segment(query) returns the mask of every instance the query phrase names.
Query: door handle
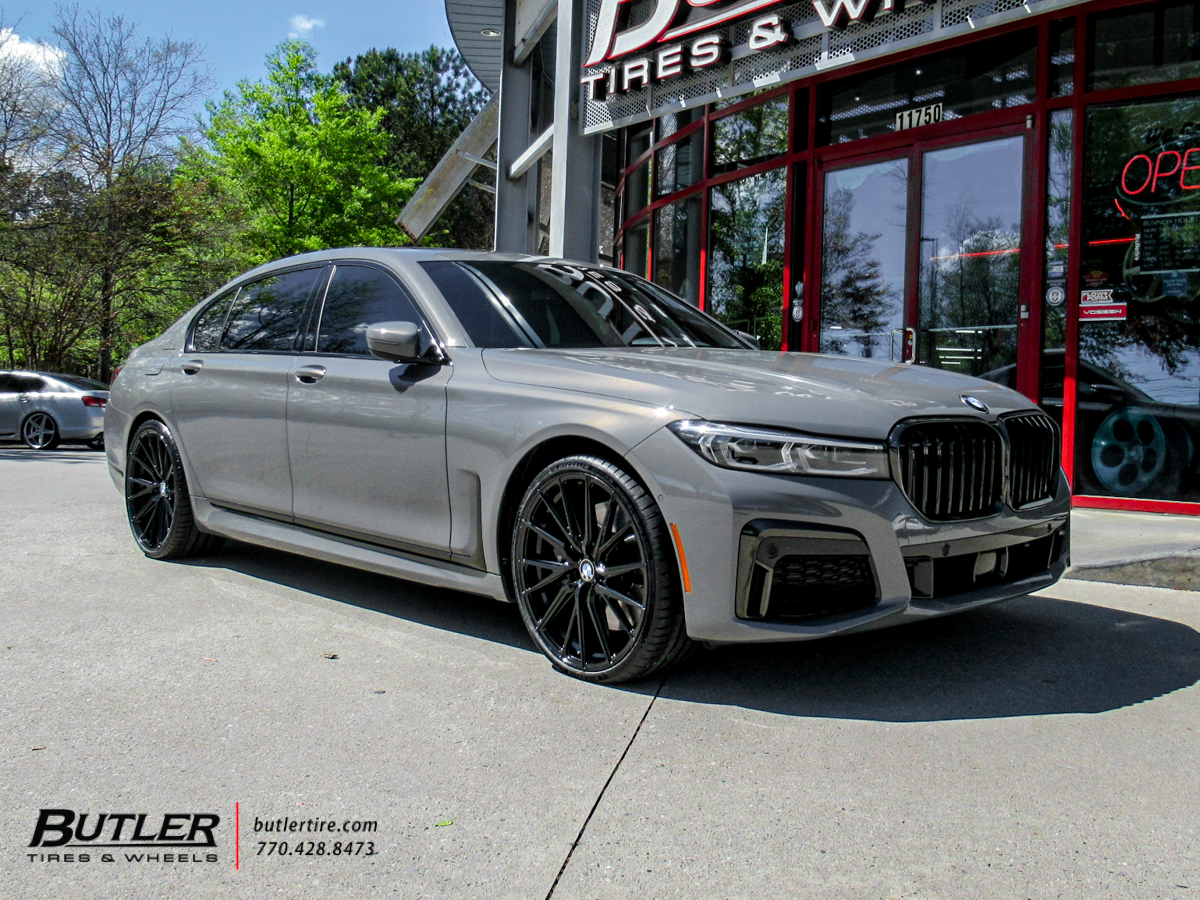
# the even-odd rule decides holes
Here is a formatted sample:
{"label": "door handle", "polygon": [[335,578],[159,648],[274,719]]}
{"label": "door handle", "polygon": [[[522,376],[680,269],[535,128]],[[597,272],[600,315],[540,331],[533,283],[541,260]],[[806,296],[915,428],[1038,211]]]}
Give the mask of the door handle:
{"label": "door handle", "polygon": [[317,365],[309,365],[298,368],[295,372],[295,378],[298,382],[306,384],[314,384],[321,380],[326,373],[325,367]]}
{"label": "door handle", "polygon": [[201,369],[203,365],[203,360],[196,360],[194,359],[186,361],[181,364],[181,368],[184,373],[188,375],[193,375],[198,373]]}

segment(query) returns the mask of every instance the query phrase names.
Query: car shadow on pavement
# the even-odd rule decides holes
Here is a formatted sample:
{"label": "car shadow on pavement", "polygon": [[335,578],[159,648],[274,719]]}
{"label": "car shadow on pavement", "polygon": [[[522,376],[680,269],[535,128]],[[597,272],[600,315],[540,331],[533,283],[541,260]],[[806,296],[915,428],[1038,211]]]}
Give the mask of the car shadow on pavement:
{"label": "car shadow on pavement", "polygon": [[81,463],[101,461],[105,461],[106,457],[103,451],[98,451],[82,446],[62,446],[50,451],[42,451],[32,450],[23,446],[13,446],[0,446],[0,461],[48,461],[68,463]]}
{"label": "car shadow on pavement", "polygon": [[660,696],[677,700],[744,707],[793,716],[909,722],[1106,712],[1142,702],[1191,686],[1200,680],[1200,633],[1181,623],[1085,603],[1034,596],[955,616],[858,635],[801,643],[727,647],[699,655],[667,679]]}
{"label": "car shadow on pavement", "polygon": [[[696,653],[684,666],[667,675],[659,696],[688,702],[752,708],[783,715],[904,722],[1103,712],[1143,702],[1200,682],[1200,633],[1181,623],[1080,602],[1036,595],[960,615],[863,634],[807,642],[734,646]],[[183,563],[199,567],[224,569],[374,612],[535,653],[515,605],[231,541],[213,555]],[[616,687],[644,694],[657,680]]]}
{"label": "car shadow on pavement", "polygon": [[183,561],[184,565],[225,569],[346,604],[428,626],[506,645],[531,652],[537,652],[525,630],[517,606],[481,596],[431,587],[394,577],[376,574],[346,566],[229,540],[221,549],[209,556]]}

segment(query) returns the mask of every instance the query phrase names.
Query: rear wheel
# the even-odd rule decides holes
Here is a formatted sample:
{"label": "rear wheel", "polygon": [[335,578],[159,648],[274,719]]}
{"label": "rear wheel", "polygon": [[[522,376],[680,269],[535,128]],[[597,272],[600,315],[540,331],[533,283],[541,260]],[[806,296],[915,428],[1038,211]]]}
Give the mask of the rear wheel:
{"label": "rear wheel", "polygon": [[144,554],[155,559],[183,558],[209,552],[221,543],[221,539],[203,532],[196,526],[189,493],[178,449],[170,431],[162,421],[148,420],[138,427],[129,443],[124,484],[128,519],[135,541]]}
{"label": "rear wheel", "polygon": [[514,525],[511,560],[512,582],[523,619],[535,643],[559,670],[585,681],[615,683],[649,676],[682,659],[693,645],[686,635],[674,561],[665,524],[656,503],[637,481],[608,461],[591,456],[572,456],[551,464],[534,478],[520,504]]}
{"label": "rear wheel", "polygon": [[22,440],[31,449],[43,451],[54,450],[60,442],[60,436],[57,424],[50,414],[38,411],[31,414],[23,421],[21,432]]}

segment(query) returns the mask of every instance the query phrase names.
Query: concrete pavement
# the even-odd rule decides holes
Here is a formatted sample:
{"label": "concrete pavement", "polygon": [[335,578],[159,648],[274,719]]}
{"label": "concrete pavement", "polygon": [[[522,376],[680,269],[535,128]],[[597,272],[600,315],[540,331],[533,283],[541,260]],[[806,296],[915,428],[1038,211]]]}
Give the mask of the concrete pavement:
{"label": "concrete pavement", "polygon": [[[1200,593],[1079,581],[974,614],[822,643],[706,651],[665,679],[627,689],[592,687],[555,674],[530,645],[515,608],[242,545],[189,564],[152,562],[135,550],[100,454],[69,450],[41,455],[0,447],[0,895],[13,898],[307,897],[498,898],[968,898],[1200,898]],[[93,812],[212,812],[221,816],[216,862],[45,861],[26,857],[39,808]],[[372,856],[261,855],[253,824],[282,817],[377,821]]]}

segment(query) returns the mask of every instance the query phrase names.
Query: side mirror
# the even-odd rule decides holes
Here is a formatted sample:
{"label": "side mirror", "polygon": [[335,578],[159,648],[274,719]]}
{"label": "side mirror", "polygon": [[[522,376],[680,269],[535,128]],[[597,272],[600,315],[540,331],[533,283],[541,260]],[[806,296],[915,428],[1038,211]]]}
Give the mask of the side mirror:
{"label": "side mirror", "polygon": [[444,361],[440,352],[433,348],[433,352],[421,352],[421,331],[419,326],[410,322],[383,322],[369,326],[366,335],[368,349],[373,356],[384,360],[401,363],[438,364]]}
{"label": "side mirror", "polygon": [[761,344],[758,336],[738,329],[733,329],[734,333],[746,343],[751,348],[757,350],[761,350]]}

